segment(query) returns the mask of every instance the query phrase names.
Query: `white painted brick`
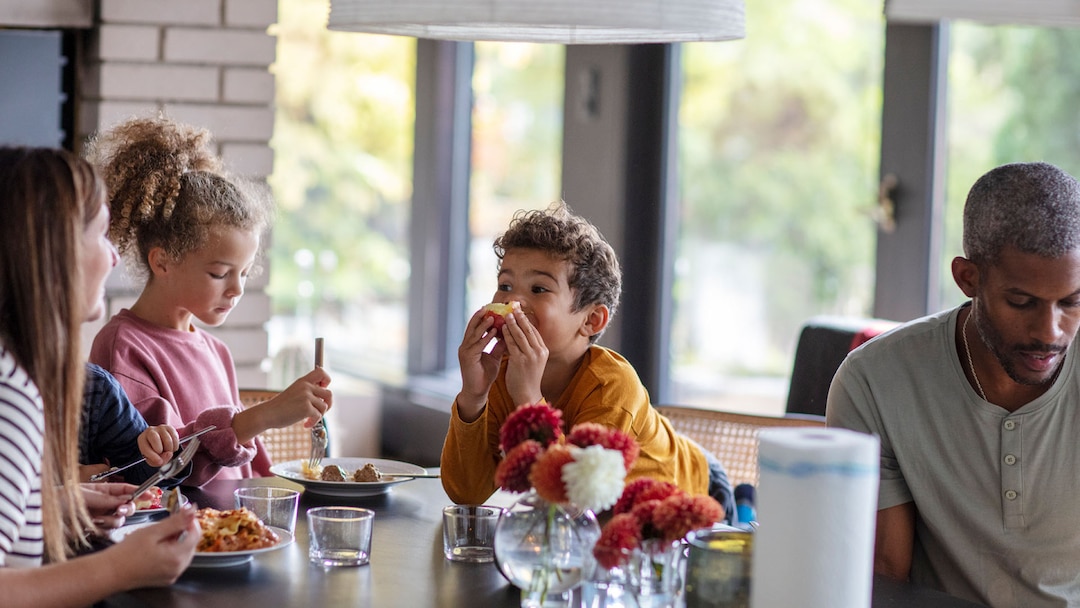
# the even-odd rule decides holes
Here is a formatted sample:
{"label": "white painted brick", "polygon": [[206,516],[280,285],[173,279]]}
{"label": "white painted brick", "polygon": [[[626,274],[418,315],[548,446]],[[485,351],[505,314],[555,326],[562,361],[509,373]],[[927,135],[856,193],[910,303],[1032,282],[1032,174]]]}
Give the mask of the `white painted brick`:
{"label": "white painted brick", "polygon": [[237,366],[246,365],[260,366],[268,351],[268,336],[266,330],[262,328],[231,329],[227,327],[209,328],[199,325],[223,341],[228,347]]}
{"label": "white painted brick", "polygon": [[164,45],[164,57],[167,61],[183,63],[207,63],[219,65],[249,65],[268,66],[275,61],[276,53],[276,39],[265,32],[247,30],[225,29],[167,28],[165,32]]}
{"label": "white painted brick", "polygon": [[100,95],[105,98],[194,101],[214,102],[219,96],[219,85],[218,70],[212,67],[198,66],[183,66],[159,64],[127,64],[114,62],[100,65]]}
{"label": "white painted brick", "polygon": [[155,116],[160,108],[159,103],[98,100],[87,100],[82,103],[80,109],[80,135],[84,135],[107,129],[119,123],[134,117],[140,117]]}
{"label": "white painted brick", "polygon": [[167,24],[204,25],[218,25],[221,21],[221,0],[100,0],[100,17],[102,22]]}
{"label": "white painted brick", "polygon": [[197,126],[207,127],[218,142],[236,141],[257,142],[267,142],[272,138],[274,122],[274,110],[270,107],[219,106],[200,104],[167,104],[166,113],[175,120]]}
{"label": "white painted brick", "polygon": [[102,60],[120,60],[153,61],[158,59],[160,35],[160,28],[155,26],[129,25],[102,25],[97,31],[97,50],[98,58]]}
{"label": "white painted brick", "polygon": [[231,313],[222,327],[235,329],[248,328],[264,329],[266,322],[270,320],[271,309],[270,296],[263,291],[254,291],[248,290]]}
{"label": "white painted brick", "polygon": [[273,168],[274,154],[272,148],[267,144],[246,144],[236,143],[222,145],[221,154],[229,170],[237,174],[252,177],[268,177],[272,172]]}
{"label": "white painted brick", "polygon": [[274,75],[264,68],[226,68],[224,71],[223,100],[227,102],[250,103],[273,103],[275,94],[275,82]]}
{"label": "white painted brick", "polygon": [[241,388],[260,389],[266,388],[268,383],[268,374],[262,370],[261,365],[252,364],[246,365],[237,365],[236,369],[238,386]]}
{"label": "white painted brick", "polygon": [[225,0],[225,25],[236,27],[254,27],[265,28],[277,22],[278,8],[276,0]]}

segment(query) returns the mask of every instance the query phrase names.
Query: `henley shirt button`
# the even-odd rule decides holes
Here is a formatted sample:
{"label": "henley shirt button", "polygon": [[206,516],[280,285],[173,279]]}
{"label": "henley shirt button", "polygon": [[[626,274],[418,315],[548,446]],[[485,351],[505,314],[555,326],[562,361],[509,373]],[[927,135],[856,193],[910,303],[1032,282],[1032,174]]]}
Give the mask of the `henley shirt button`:
{"label": "henley shirt button", "polygon": [[1004,460],[1005,464],[1010,465],[1014,465],[1018,459],[1014,456],[1016,455],[1008,454],[1004,457]]}
{"label": "henley shirt button", "polygon": [[1009,490],[1004,493],[1007,500],[1014,500],[1017,498],[1018,494],[1015,490]]}
{"label": "henley shirt button", "polygon": [[1004,428],[1007,430],[1014,430],[1016,425],[1015,421],[1011,420],[1006,420],[1004,423]]}

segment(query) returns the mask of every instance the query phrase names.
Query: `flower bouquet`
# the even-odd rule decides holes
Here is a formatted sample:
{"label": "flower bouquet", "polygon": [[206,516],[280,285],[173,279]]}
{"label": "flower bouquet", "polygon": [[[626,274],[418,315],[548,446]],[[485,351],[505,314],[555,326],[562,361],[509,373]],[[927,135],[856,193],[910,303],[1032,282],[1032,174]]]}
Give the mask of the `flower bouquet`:
{"label": "flower bouquet", "polygon": [[594,423],[583,423],[564,433],[560,411],[542,403],[521,406],[507,418],[500,430],[500,447],[505,455],[495,471],[495,482],[504,491],[528,493],[500,518],[495,537],[495,560],[504,576],[522,590],[522,606],[567,605],[570,590],[591,574],[594,567],[592,549],[600,533],[594,512],[611,508],[623,493],[625,477],[638,454],[638,445],[632,438],[618,430]]}
{"label": "flower bouquet", "polygon": [[603,528],[592,552],[598,563],[605,571],[594,577],[594,592],[597,604],[648,607],[674,606],[680,594],[682,585],[681,566],[683,554],[683,540],[690,531],[711,526],[724,518],[724,511],[719,502],[706,495],[691,496],[670,482],[642,478],[628,483],[613,509],[613,515]]}

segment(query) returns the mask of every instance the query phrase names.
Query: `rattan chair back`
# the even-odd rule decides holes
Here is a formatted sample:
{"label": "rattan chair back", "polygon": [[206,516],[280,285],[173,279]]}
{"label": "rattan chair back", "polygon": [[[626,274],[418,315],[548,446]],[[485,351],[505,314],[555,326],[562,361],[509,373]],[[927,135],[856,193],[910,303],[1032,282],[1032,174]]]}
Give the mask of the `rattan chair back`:
{"label": "rattan chair back", "polygon": [[680,406],[665,405],[655,407],[659,412],[668,418],[676,431],[689,437],[714,454],[724,466],[733,487],[741,483],[749,483],[757,486],[759,481],[758,458],[758,434],[761,429],[773,427],[825,426],[824,417],[810,416],[778,417],[742,414]]}
{"label": "rattan chair back", "polygon": [[[303,420],[287,427],[267,429],[259,435],[272,461],[278,463],[301,459],[309,459],[311,448],[311,431],[303,426]],[[276,396],[279,391],[256,389],[239,389],[241,403],[245,408],[254,406]]]}

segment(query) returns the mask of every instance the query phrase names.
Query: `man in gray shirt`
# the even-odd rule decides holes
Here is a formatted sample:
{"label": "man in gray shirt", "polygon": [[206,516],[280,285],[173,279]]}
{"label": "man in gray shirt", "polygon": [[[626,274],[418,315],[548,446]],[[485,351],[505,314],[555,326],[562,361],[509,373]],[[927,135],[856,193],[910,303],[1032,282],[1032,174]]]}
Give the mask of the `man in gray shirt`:
{"label": "man in gray shirt", "polygon": [[1071,348],[1080,325],[1080,181],[1047,163],[1018,163],[997,167],[979,179],[969,192],[964,211],[964,256],[952,260],[952,277],[971,303],[905,324],[852,351],[835,375],[827,403],[828,425],[872,433],[881,437],[880,480],[874,571],[899,579],[906,579],[997,607],[1080,606],[1080,356]]}

